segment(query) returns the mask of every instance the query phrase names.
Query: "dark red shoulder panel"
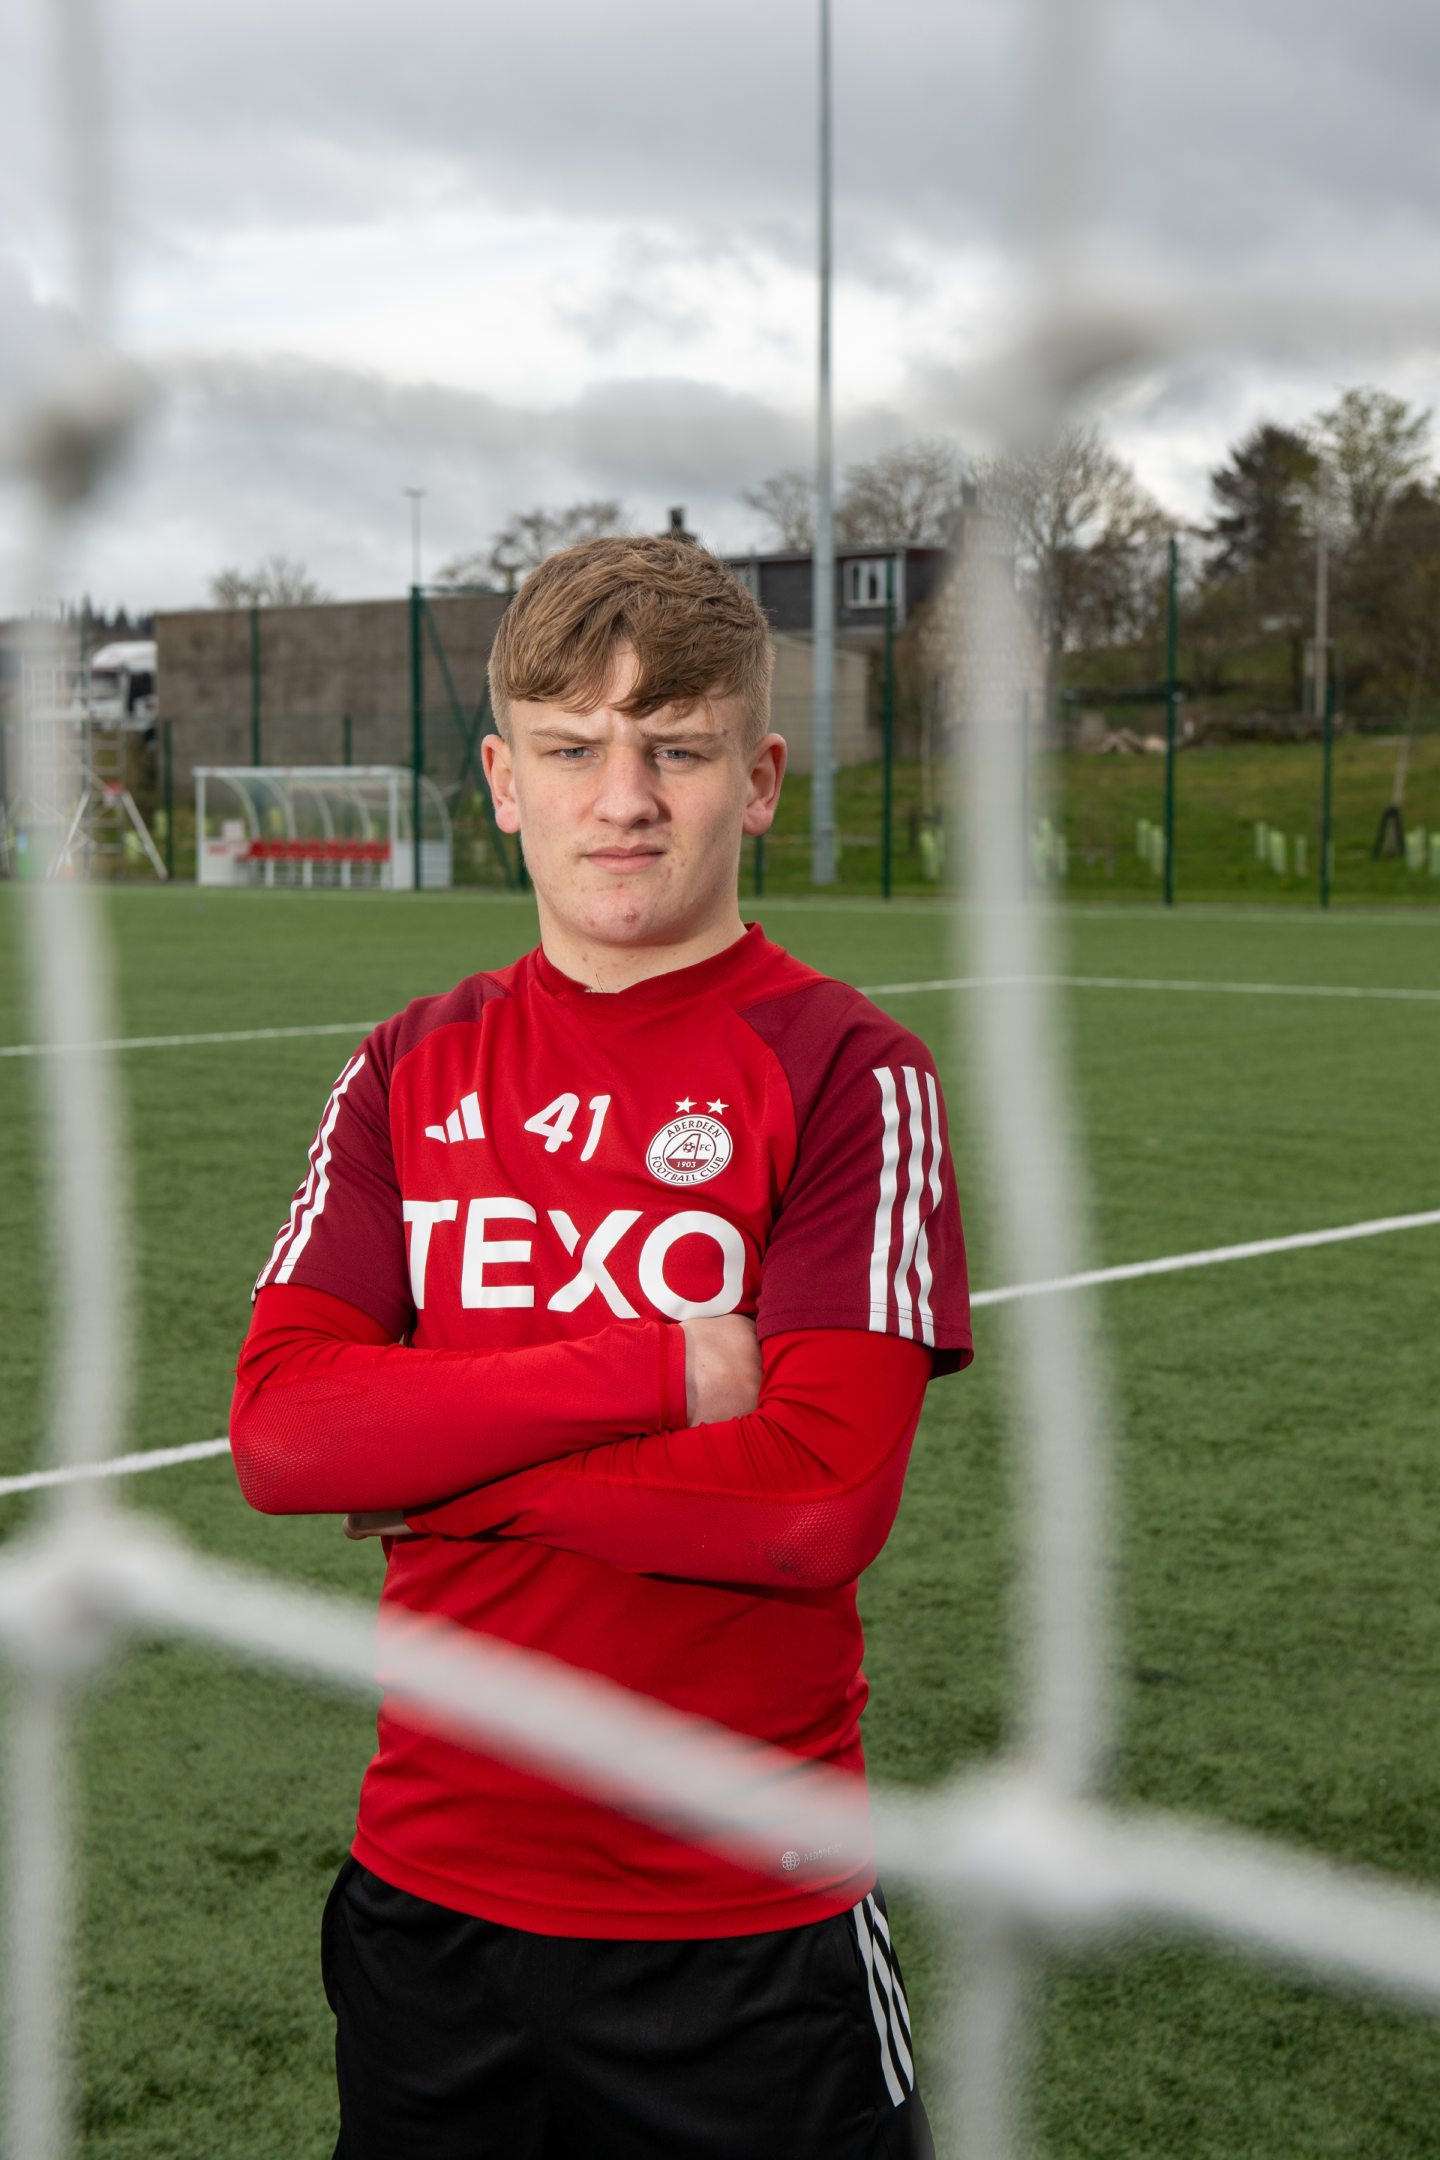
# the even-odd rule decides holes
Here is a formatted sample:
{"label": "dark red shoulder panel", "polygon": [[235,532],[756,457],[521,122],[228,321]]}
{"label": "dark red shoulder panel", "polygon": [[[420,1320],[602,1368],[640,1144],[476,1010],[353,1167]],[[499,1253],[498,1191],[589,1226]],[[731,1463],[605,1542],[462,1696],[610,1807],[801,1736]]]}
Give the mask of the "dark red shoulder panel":
{"label": "dark red shoulder panel", "polygon": [[741,1016],[777,1057],[791,1086],[798,1152],[763,1259],[758,1325],[762,1337],[797,1328],[828,1327],[866,1329],[924,1343],[935,1351],[938,1369],[955,1370],[973,1355],[964,1246],[943,1100],[931,1055],[923,1043],[847,985],[825,980],[745,1009]]}

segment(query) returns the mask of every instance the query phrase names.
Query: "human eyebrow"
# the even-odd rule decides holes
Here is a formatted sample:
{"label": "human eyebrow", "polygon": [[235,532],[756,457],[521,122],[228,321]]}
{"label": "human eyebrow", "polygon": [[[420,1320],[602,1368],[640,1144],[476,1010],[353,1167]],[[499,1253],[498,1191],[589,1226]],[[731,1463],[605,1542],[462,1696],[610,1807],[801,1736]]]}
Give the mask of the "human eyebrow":
{"label": "human eyebrow", "polygon": [[596,732],[587,732],[582,726],[553,722],[532,726],[527,733],[531,743],[556,743],[568,746],[596,744],[601,738]]}
{"label": "human eyebrow", "polygon": [[642,738],[649,745],[674,746],[713,745],[723,740],[721,733],[712,726],[677,721],[673,724],[641,728]]}

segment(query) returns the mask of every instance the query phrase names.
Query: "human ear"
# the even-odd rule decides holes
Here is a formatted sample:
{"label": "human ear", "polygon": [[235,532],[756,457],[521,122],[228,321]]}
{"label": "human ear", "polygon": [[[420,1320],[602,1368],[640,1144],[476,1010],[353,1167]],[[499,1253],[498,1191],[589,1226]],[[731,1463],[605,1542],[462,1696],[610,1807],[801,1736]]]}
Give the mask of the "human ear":
{"label": "human ear", "polygon": [[514,835],[520,831],[520,812],[514,789],[513,759],[509,745],[497,733],[485,736],[481,746],[482,767],[489,787],[497,825],[501,831]]}
{"label": "human ear", "polygon": [[768,831],[774,820],[788,757],[788,747],[783,737],[770,732],[759,743],[750,758],[747,785],[747,797],[742,826],[744,834],[755,835]]}

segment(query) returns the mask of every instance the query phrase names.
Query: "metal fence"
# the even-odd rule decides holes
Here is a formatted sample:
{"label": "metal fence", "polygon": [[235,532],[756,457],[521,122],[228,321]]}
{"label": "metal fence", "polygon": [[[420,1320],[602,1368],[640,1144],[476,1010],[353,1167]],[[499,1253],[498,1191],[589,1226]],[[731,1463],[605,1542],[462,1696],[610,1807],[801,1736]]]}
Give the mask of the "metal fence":
{"label": "metal fence", "polygon": [[[1136,698],[1119,706],[1075,708],[1048,731],[1023,705],[1011,716],[1023,747],[1023,777],[1014,835],[1031,889],[1051,897],[1178,905],[1224,902],[1304,908],[1351,904],[1414,908],[1440,905],[1440,732],[1335,718],[1330,744],[1319,724],[1267,730],[1264,741],[1233,741],[1191,731],[1182,701],[1173,747],[1167,746],[1165,703]],[[836,778],[839,892],[853,896],[953,896],[966,884],[965,844],[948,781],[948,745],[919,755],[912,730],[896,728],[893,755],[839,768]],[[491,724],[488,711],[468,712],[428,681],[421,713],[398,715],[392,729],[405,763],[441,789],[455,832],[453,883],[478,890],[517,891],[527,886],[523,854],[512,837],[499,833],[478,765],[478,740]],[[193,878],[196,842],[191,791],[176,786],[175,723],[166,720],[150,736],[132,735],[121,750],[128,787],[171,878]],[[742,898],[811,892],[810,781],[803,769],[789,774],[773,831],[746,843],[739,868]],[[286,744],[298,766],[354,764],[354,722],[343,712],[286,728]],[[0,727],[0,876],[21,874],[19,804],[6,796],[4,778],[19,773],[17,729]],[[110,842],[91,853],[90,876],[144,882],[157,872],[139,837],[118,827]],[[780,702],[773,718],[780,733],[809,723]]]}

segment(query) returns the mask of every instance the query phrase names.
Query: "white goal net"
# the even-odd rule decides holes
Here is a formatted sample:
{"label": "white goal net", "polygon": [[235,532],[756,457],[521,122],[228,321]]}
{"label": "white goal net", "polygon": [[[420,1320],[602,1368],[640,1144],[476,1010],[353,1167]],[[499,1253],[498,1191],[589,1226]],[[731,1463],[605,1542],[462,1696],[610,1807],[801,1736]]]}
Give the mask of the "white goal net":
{"label": "white goal net", "polygon": [[[1027,2148],[1020,2055],[1028,2007],[1051,1951],[1142,1920],[1413,2002],[1440,2006],[1440,1896],[1199,1822],[1108,1806],[1097,1784],[1107,1747],[1106,1386],[1092,1323],[1073,1293],[1017,1298],[1008,1361],[1025,1394],[1018,1423],[1026,1453],[1028,1626],[1021,1742],[1002,1763],[936,1791],[876,1790],[872,1833],[882,1872],[938,1901],[968,1945],[953,2047],[956,2117],[964,2160],[1011,2160]],[[126,1639],[160,1634],[201,1639],[291,1671],[370,1691],[376,1651],[371,1611],[219,1565],[123,1509],[102,1469],[116,1455],[128,1412],[124,1178],[105,1043],[113,1038],[101,924],[83,885],[37,883],[25,911],[37,1029],[45,1043],[47,1150],[59,1249],[47,1510],[0,1554],[0,1642],[15,1672],[8,1874],[11,1975],[6,2086],[13,2160],[59,2160],[71,2150],[72,1863],[76,1833],[69,1764],[74,1717],[89,1675]],[[783,1849],[829,1846],[858,1830],[850,1784],[526,1655],[418,1622],[385,1651],[391,1682],[465,1734],[761,1867]],[[1215,345],[1316,347],[1356,314],[1344,293],[1204,290],[1189,282],[1139,297],[1090,279],[1079,209],[1092,138],[1090,86],[1115,9],[1095,0],[1029,0],[1036,65],[1027,139],[1033,184],[1031,326],[1016,348],[960,388],[1020,443],[1043,435],[1097,378]],[[978,1004],[988,1141],[1003,1210],[1010,1281],[1061,1285],[1084,1268],[1084,1243],[1051,997],[1046,921],[1021,889],[1016,731],[980,694],[963,735],[971,885],[966,962],[985,982]],[[99,0],[30,0],[57,45],[76,301],[85,335],[34,403],[5,417],[28,470],[30,591],[36,608],[64,586],[67,551],[140,406],[134,375],[112,344],[111,208]],[[1440,325],[1440,293],[1369,310],[1371,338]],[[1005,611],[981,608],[973,635],[992,638]],[[34,756],[64,754],[62,726]],[[45,799],[48,775],[32,771],[26,792]]]}

